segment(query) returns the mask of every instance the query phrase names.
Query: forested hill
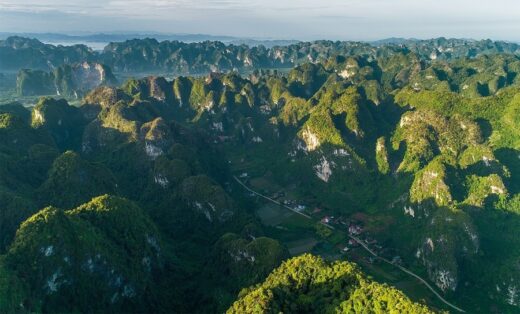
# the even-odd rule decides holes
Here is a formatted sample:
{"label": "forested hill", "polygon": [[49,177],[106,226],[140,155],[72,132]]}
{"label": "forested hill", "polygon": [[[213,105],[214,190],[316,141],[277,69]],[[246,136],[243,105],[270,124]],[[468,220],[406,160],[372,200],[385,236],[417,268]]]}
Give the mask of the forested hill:
{"label": "forested hill", "polygon": [[[187,44],[141,40],[111,45],[100,55],[82,47],[53,47],[17,38],[2,43],[2,53],[19,51],[22,56],[71,62],[104,57],[112,67],[170,66],[209,69],[215,60],[228,60],[252,67],[289,59],[290,72],[259,70],[244,76],[236,72],[210,72],[203,76],[177,76],[172,80],[154,76],[128,80],[119,86],[100,86],[88,91],[76,107],[63,100],[43,96],[33,108],[12,102],[0,105],[0,312],[188,312],[193,313],[301,311],[385,312],[390,311],[426,312],[444,309],[413,281],[407,281],[368,257],[345,236],[353,233],[380,255],[423,276],[448,300],[470,313],[517,313],[520,305],[520,128],[520,61],[514,44],[439,39],[411,44],[385,44],[379,47],[361,43],[316,42],[269,49],[209,43]],[[233,176],[240,177],[247,186],[313,218],[302,222],[282,208],[270,207],[235,183]],[[334,260],[355,260],[360,267],[345,261],[329,262],[302,252],[310,252]],[[57,67],[56,74],[79,71],[76,65]],[[322,220],[336,229],[331,230],[313,222]],[[72,91],[76,86],[64,84],[59,91]],[[265,59],[237,53],[247,53],[264,54]],[[67,60],[67,48],[77,53]],[[378,279],[368,279],[361,269]],[[389,286],[399,286],[408,296]]]}
{"label": "forested hill", "polygon": [[266,68],[289,68],[305,62],[322,62],[333,56],[340,55],[344,56],[361,55],[374,57],[410,52],[425,61],[434,60],[448,60],[465,57],[471,58],[486,54],[508,53],[517,54],[520,48],[517,44],[487,40],[478,41],[440,38],[428,40],[383,41],[374,43],[321,41],[296,43],[285,46],[275,46],[269,49],[263,46],[229,45],[216,41],[185,43],[177,41],[158,41],[154,39],[137,39],[111,43],[101,52],[96,52],[83,45],[67,46],[55,46],[44,44],[37,40],[20,37],[10,37],[0,42],[0,70],[18,70],[23,68],[49,70],[62,65],[83,62],[96,62],[104,64],[118,72],[122,71],[129,72],[152,71],[173,72],[177,74],[195,74],[210,71],[218,71]]}

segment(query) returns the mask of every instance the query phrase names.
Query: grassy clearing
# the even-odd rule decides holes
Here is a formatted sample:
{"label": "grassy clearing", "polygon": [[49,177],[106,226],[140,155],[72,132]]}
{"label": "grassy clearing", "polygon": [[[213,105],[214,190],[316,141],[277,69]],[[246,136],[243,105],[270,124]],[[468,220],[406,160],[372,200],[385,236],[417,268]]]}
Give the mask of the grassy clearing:
{"label": "grassy clearing", "polygon": [[269,203],[262,207],[258,209],[257,214],[263,224],[269,226],[276,226],[281,224],[288,219],[290,219],[297,214],[293,213],[274,204]]}
{"label": "grassy clearing", "polygon": [[309,237],[299,240],[286,243],[287,246],[291,255],[292,256],[296,256],[305,253],[311,252],[315,246],[318,242],[315,237]]}

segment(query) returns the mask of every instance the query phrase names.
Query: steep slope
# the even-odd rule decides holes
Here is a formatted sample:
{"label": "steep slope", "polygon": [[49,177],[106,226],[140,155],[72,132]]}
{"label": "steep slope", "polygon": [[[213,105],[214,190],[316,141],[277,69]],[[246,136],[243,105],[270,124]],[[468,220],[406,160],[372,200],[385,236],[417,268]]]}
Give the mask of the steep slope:
{"label": "steep slope", "polygon": [[89,91],[99,86],[114,85],[117,81],[110,68],[102,64],[96,63],[83,62],[78,64],[64,65],[55,68],[52,72],[48,73],[40,70],[34,70],[23,69],[18,72],[16,86],[18,96],[31,96],[54,95],[71,98],[80,98]]}
{"label": "steep slope", "polygon": [[64,211],[51,207],[45,208],[23,223],[6,257],[6,267],[13,269],[15,273],[29,290],[23,305],[29,311],[43,311],[47,312],[76,310],[81,311],[98,311],[110,308],[116,311],[127,311],[144,302],[149,296],[152,279],[163,263],[164,249],[160,243],[160,239],[152,222],[136,205],[126,200],[107,196],[101,196],[71,211]]}
{"label": "steep slope", "polygon": [[[189,44],[140,40],[112,44],[103,54],[121,70],[166,68],[186,72],[228,68],[287,67],[302,63],[286,74],[262,69],[243,77],[234,72],[168,79],[154,76],[129,80],[119,88],[103,86],[88,93],[79,109],[62,100],[42,99],[31,112],[19,105],[0,106],[0,251],[9,253],[0,260],[1,279],[13,283],[13,288],[0,290],[0,297],[10,295],[0,305],[16,309],[24,293],[35,293],[35,303],[23,305],[30,310],[93,311],[109,305],[116,311],[142,311],[223,312],[241,288],[259,283],[289,255],[285,243],[313,240],[314,250],[326,256],[353,258],[369,271],[380,270],[376,262],[360,257],[345,237],[308,223],[279,216],[276,222],[261,224],[264,201],[243,193],[233,174],[251,187],[316,221],[328,221],[342,232],[355,232],[381,255],[427,278],[446,298],[470,312],[517,312],[520,302],[517,283],[520,174],[518,56],[497,53],[502,49],[517,54],[517,45],[440,39],[428,41],[408,42],[407,46],[320,42],[265,49],[207,43]],[[310,311],[319,306],[329,311],[361,312],[361,306],[378,311],[428,311],[424,307],[410,303],[400,292],[370,281],[350,264],[328,265],[309,256],[289,261],[271,275],[268,280],[243,292],[235,311],[258,310]],[[111,277],[92,278],[104,293],[96,296],[81,263],[68,267],[59,245],[79,261],[84,261],[99,254],[132,284],[133,291],[108,285]],[[163,254],[156,278],[145,271],[141,252],[150,252],[150,244],[135,245],[134,238],[142,239],[144,228],[161,238]],[[113,197],[84,206],[94,208],[95,214],[79,205],[105,192],[134,201],[142,210],[129,210],[139,221],[128,218],[125,210],[110,210]],[[53,49],[37,43],[12,40],[8,49]],[[51,206],[25,222],[12,243],[16,228],[39,208]],[[115,197],[115,207],[135,208],[125,201]],[[64,300],[50,290],[65,288]],[[84,286],[91,301],[91,305],[81,297]],[[127,235],[119,223],[129,224],[131,233]],[[76,287],[75,277],[81,279],[81,288]],[[109,304],[117,292],[115,304]]]}

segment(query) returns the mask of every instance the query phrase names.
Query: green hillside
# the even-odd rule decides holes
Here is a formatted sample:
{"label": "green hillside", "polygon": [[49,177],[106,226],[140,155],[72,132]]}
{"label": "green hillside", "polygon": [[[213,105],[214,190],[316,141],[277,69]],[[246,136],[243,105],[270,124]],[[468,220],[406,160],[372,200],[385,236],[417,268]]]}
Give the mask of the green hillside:
{"label": "green hillside", "polygon": [[[32,64],[40,65],[42,56],[56,56],[59,50],[79,68],[62,60],[54,75],[38,72],[42,65],[20,72],[20,91],[48,92],[50,79],[69,95],[76,93],[80,103],[74,105],[63,99],[43,97],[31,107],[11,101],[0,105],[0,312],[72,312],[289,313],[419,313],[457,311],[450,302],[470,313],[515,313],[520,311],[520,215],[520,109],[520,58],[516,44],[449,39],[373,44],[324,41],[269,48],[226,45],[216,42],[192,43],[160,42],[150,39],[113,43],[103,53],[48,45],[12,37],[0,43],[0,51],[23,63],[12,51],[37,51]],[[97,84],[75,85],[77,73],[90,77],[85,68],[110,71],[87,62],[102,62],[116,71],[165,69],[187,75],[168,78],[156,76],[131,78],[117,88],[108,76]],[[412,272],[430,284],[430,288],[402,269]],[[368,250],[358,244],[352,236],[366,244]]]}

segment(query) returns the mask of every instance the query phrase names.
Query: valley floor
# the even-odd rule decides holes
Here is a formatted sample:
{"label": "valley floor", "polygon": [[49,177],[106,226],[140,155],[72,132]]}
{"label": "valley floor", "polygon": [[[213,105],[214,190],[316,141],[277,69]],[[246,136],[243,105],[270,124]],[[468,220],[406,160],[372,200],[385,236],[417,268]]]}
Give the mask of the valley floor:
{"label": "valley floor", "polygon": [[[249,187],[237,177],[233,176],[237,183],[247,191],[249,197],[256,197],[259,202],[269,202],[260,207],[257,213],[263,224],[277,229],[276,235],[270,235],[286,244],[292,256],[296,256],[305,253],[316,253],[330,260],[346,260],[356,262],[366,273],[380,281],[387,283],[405,292],[412,300],[426,303],[431,307],[450,309],[460,312],[465,313],[466,311],[449,302],[441,295],[423,278],[405,267],[401,266],[402,261],[390,261],[374,252],[363,240],[349,233],[349,228],[341,224],[336,224],[337,228],[319,218],[320,213],[312,216],[283,204],[271,198]],[[332,234],[325,239],[316,237],[312,230],[317,223],[331,229]],[[308,237],[301,238],[301,230],[295,234],[295,228],[308,229]],[[267,183],[260,178],[256,180],[252,179],[247,181]],[[299,205],[307,202],[299,199]],[[301,239],[291,240],[294,236]],[[281,191],[270,191],[274,194]],[[355,243],[350,242],[346,240],[354,240]]]}

